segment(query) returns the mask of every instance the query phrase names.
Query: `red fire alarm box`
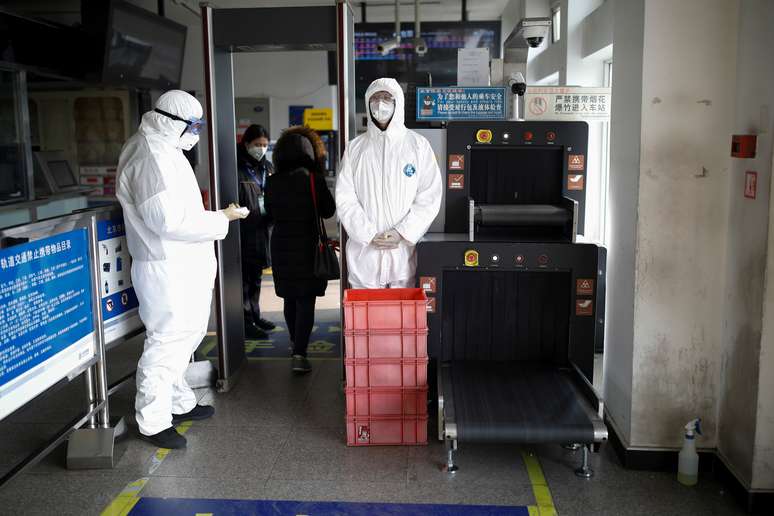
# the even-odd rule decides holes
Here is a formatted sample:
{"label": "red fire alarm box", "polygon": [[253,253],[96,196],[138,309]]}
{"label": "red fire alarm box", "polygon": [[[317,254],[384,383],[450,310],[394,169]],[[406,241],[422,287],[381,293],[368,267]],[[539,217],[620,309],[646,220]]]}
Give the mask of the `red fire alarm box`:
{"label": "red fire alarm box", "polygon": [[731,156],[738,158],[754,158],[756,153],[756,145],[757,139],[756,135],[733,135],[732,139]]}

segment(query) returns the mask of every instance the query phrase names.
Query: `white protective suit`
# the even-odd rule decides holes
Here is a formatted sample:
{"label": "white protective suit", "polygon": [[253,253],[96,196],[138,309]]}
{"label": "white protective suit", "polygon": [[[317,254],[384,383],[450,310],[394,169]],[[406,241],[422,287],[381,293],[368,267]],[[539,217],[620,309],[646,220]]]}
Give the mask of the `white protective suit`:
{"label": "white protective suit", "polygon": [[[406,128],[404,124],[404,95],[399,85],[393,78],[375,80],[366,91],[365,105],[368,110],[370,96],[379,91],[388,91],[395,98],[395,112],[386,130],[382,132],[369,115],[367,132],[354,139],[348,144],[337,179],[336,192],[337,212],[349,238],[345,251],[351,288],[414,287],[416,266],[415,245],[426,232],[439,211],[442,198],[442,180],[434,153],[426,138]],[[403,238],[397,249],[379,250],[371,243],[374,237],[390,229],[395,229]]]}
{"label": "white protective suit", "polygon": [[[120,156],[117,183],[117,196],[123,209],[129,250],[132,257],[131,277],[139,302],[139,314],[147,330],[144,348],[137,370],[136,418],[142,435],[153,435],[171,427],[172,414],[184,414],[196,406],[195,394],[183,379],[190,358],[206,333],[216,272],[216,261],[213,242],[226,236],[230,222],[223,213],[205,210],[194,172],[179,147],[186,124],[152,111],[144,114],[138,132],[127,141]],[[156,108],[185,119],[202,116],[202,107],[194,97],[182,91],[169,91],[159,98]]]}

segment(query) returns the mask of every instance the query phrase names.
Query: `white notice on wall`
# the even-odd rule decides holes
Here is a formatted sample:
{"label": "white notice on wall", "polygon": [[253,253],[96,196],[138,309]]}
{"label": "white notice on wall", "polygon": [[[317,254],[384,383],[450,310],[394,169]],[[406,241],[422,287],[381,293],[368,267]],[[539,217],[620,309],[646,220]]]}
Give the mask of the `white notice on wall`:
{"label": "white notice on wall", "polygon": [[611,104],[611,88],[597,87],[571,87],[553,86],[551,87],[528,87],[525,96],[525,120],[553,120],[570,121],[574,120],[593,121],[609,121]]}
{"label": "white notice on wall", "polygon": [[458,50],[457,86],[490,86],[489,48],[464,48]]}

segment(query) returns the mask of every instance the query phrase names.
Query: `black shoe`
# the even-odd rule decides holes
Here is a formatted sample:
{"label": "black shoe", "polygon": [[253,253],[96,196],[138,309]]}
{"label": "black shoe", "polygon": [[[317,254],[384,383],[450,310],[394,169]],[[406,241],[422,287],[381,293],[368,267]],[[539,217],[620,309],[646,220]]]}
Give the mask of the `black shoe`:
{"label": "black shoe", "polygon": [[292,371],[298,373],[309,373],[312,369],[311,365],[307,357],[300,355],[292,355]]}
{"label": "black shoe", "polygon": [[185,437],[181,435],[172,427],[171,427],[156,434],[148,436],[140,434],[140,437],[145,440],[150,442],[159,448],[172,449],[181,449],[186,447],[187,441]]}
{"label": "black shoe", "polygon": [[213,416],[215,412],[214,407],[203,405],[196,405],[192,410],[184,414],[172,414],[172,424],[177,425],[185,421],[192,421],[208,419]]}
{"label": "black shoe", "polygon": [[261,318],[255,323],[258,328],[259,328],[266,331],[270,331],[276,329],[276,325],[270,321],[269,321],[265,319]]}
{"label": "black shoe", "polygon": [[249,339],[256,340],[265,340],[269,339],[268,333],[254,324],[245,324],[245,337]]}

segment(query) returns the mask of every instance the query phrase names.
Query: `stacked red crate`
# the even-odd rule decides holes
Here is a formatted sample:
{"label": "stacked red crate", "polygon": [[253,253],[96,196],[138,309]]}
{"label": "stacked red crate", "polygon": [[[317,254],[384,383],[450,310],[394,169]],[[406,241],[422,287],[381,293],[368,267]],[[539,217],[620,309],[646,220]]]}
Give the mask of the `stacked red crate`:
{"label": "stacked red crate", "polygon": [[344,297],[344,322],[347,412],[347,442],[349,446],[420,444],[427,444],[427,299],[422,289],[379,289],[375,290],[346,290]]}

